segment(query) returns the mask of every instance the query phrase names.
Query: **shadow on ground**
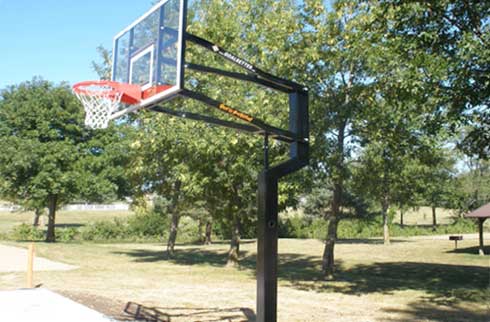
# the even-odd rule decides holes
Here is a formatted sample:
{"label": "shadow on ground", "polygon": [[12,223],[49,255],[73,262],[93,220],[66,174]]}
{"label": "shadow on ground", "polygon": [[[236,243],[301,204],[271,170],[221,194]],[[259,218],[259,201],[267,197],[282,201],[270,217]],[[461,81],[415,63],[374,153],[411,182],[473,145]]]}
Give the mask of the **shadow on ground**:
{"label": "shadow on ground", "polygon": [[490,309],[477,311],[471,310],[467,308],[462,308],[457,306],[447,306],[443,307],[427,303],[416,302],[408,305],[402,309],[385,309],[384,311],[395,317],[385,320],[391,322],[420,321],[434,321],[447,322],[451,321],[464,322],[488,322],[490,315]]}
{"label": "shadow on ground", "polygon": [[322,291],[331,291],[356,295],[374,293],[391,294],[396,291],[413,290],[424,291],[427,295],[427,301],[442,305],[448,305],[462,301],[466,301],[478,303],[486,303],[490,297],[489,290],[490,269],[485,267],[415,262],[382,262],[384,263],[362,264],[346,270],[341,270],[337,273],[335,282],[310,283],[306,280],[292,282],[295,286],[303,290]]}
{"label": "shadow on ground", "polygon": [[207,307],[201,308],[179,307],[165,307],[133,302],[124,302],[113,298],[109,298],[95,295],[84,292],[68,290],[58,290],[59,293],[75,301],[83,304],[119,321],[143,321],[154,322],[187,321],[192,321],[209,322],[213,321],[218,322],[222,321],[239,322],[252,322],[256,320],[255,311],[247,307],[225,308]]}
{"label": "shadow on ground", "polygon": [[[230,241],[228,240],[217,240],[212,242],[212,245],[230,245]],[[256,241],[252,239],[248,240],[240,240],[240,244],[242,245],[247,244],[251,244],[256,243]],[[196,245],[195,242],[194,245]]]}
{"label": "shadow on ground", "polygon": [[[470,247],[454,249],[449,251],[446,252],[448,253],[454,253],[465,254],[478,255],[479,257],[479,247],[477,246],[473,246],[475,247]],[[484,253],[487,255],[485,256],[489,256],[489,261],[490,259],[490,245],[488,246],[484,246]]]}
{"label": "shadow on ground", "polygon": [[139,262],[148,262],[169,261],[176,264],[183,265],[204,265],[219,266],[221,267],[226,264],[227,253],[223,251],[213,251],[202,249],[197,247],[195,248],[186,248],[177,250],[174,256],[170,260],[166,251],[150,250],[143,250],[137,249],[126,251],[121,251],[113,252],[116,254],[129,256],[134,258],[134,261]]}
{"label": "shadow on ground", "polygon": [[[302,290],[320,292],[337,292],[345,294],[356,295],[374,293],[391,294],[396,291],[413,290],[424,291],[427,295],[427,300],[433,303],[447,305],[461,301],[480,303],[486,303],[490,297],[490,269],[482,266],[457,265],[417,262],[380,262],[368,264],[360,264],[350,268],[343,268],[343,261],[337,260],[337,272],[333,281],[325,281],[321,273],[321,259],[317,256],[311,256],[289,253],[279,255],[279,266],[278,277],[280,281],[288,282],[292,287]],[[174,258],[168,260],[178,265],[207,265],[222,267],[226,264],[226,251],[213,251],[195,247],[193,248],[179,249]],[[116,253],[133,257],[136,262],[154,262],[167,260],[167,256],[165,252],[150,250],[132,250]],[[243,251],[240,263],[240,269],[249,271],[250,275],[255,276],[256,257],[254,253]]]}
{"label": "shadow on ground", "polygon": [[[379,245],[384,244],[384,242],[382,238],[370,238],[368,239],[340,239],[336,241],[336,244],[367,244],[374,245],[372,244]],[[395,238],[394,240],[393,238],[389,240],[392,244],[401,243],[414,242],[406,239],[399,239]]]}
{"label": "shadow on ground", "polygon": [[[228,254],[224,251],[212,251],[196,247],[194,248],[179,249],[170,260],[165,251],[148,250],[142,250],[138,249],[126,251],[118,251],[113,253],[120,255],[126,255],[134,258],[135,262],[149,262],[168,261],[175,264],[188,266],[193,265],[208,265],[218,267],[225,267]],[[294,254],[279,254],[279,270],[278,275],[279,279],[292,280],[301,280],[314,281],[322,279],[321,270],[321,260],[317,257]],[[249,271],[255,277],[256,259],[255,253],[245,251],[241,251],[240,269]],[[341,260],[336,263],[341,264]]]}
{"label": "shadow on ground", "polygon": [[246,322],[255,321],[256,317],[253,310],[249,308],[205,308],[171,307],[154,307],[132,302],[128,302],[124,310],[124,315],[118,317],[119,320],[141,321],[156,322],[169,322],[175,319],[190,321],[217,321],[225,321],[236,322],[241,321]]}

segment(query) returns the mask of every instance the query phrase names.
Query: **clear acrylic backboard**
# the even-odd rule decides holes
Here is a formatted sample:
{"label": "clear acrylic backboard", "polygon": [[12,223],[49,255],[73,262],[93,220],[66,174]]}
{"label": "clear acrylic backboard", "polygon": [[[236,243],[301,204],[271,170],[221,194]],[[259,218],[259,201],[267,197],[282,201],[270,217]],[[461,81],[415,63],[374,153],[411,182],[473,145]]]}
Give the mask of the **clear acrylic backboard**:
{"label": "clear acrylic backboard", "polygon": [[185,45],[184,39],[186,19],[186,8],[184,0],[164,0],[153,6],[150,10],[119,33],[114,38],[112,75],[112,80],[121,83],[135,84],[141,86],[142,98],[137,108],[147,107],[175,97],[183,88],[183,65]]}

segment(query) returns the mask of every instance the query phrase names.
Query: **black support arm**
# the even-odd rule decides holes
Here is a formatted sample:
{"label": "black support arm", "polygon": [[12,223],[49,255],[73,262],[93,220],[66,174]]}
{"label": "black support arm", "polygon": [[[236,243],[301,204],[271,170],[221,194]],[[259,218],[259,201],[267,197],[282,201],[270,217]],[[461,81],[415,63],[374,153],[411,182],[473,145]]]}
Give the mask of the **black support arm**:
{"label": "black support arm", "polygon": [[[232,122],[208,116],[190,112],[182,111],[178,111],[166,108],[162,106],[155,106],[150,109],[156,112],[162,113],[176,117],[178,117],[196,121],[203,121],[207,123],[215,125],[233,129],[242,132],[252,134],[257,134],[267,136],[269,135],[261,129],[251,125]],[[292,141],[283,139],[283,137],[276,137],[276,139],[289,143]]]}
{"label": "black support arm", "polygon": [[187,33],[185,35],[185,39],[194,43],[200,46],[217,54],[238,66],[245,69],[250,73],[264,80],[269,83],[272,83],[281,88],[282,88],[282,91],[295,92],[302,92],[306,89],[301,85],[291,81],[277,77],[262,70],[253,65],[247,61],[238,57],[235,55],[225,50],[217,45],[197,36]]}
{"label": "black support arm", "polygon": [[191,98],[202,102],[209,106],[213,107],[221,111],[248,123],[250,125],[259,129],[261,134],[268,133],[270,137],[283,141],[290,143],[297,142],[299,141],[304,142],[306,138],[299,137],[292,132],[285,130],[266,124],[265,122],[250,115],[228,106],[221,102],[200,93],[195,92],[188,90],[184,90],[179,94],[185,97]]}
{"label": "black support arm", "polygon": [[286,93],[291,93],[292,91],[276,84],[277,83],[270,82],[255,75],[245,74],[223,70],[215,68],[191,63],[187,63],[185,66],[187,69],[194,70],[199,72],[210,73],[240,80],[251,82],[273,89],[279,91]]}

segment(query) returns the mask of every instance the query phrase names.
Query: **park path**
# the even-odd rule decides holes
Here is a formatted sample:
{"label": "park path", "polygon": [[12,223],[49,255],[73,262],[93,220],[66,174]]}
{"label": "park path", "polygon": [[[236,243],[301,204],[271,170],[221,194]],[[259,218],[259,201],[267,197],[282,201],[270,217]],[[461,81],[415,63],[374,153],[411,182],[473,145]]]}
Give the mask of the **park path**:
{"label": "park path", "polygon": [[[28,258],[27,249],[22,248],[3,245],[0,244],[0,272],[25,272],[27,267],[27,262]],[[40,257],[35,256],[33,266],[35,271],[45,271],[60,270],[64,271],[78,268],[75,266],[53,261]]]}

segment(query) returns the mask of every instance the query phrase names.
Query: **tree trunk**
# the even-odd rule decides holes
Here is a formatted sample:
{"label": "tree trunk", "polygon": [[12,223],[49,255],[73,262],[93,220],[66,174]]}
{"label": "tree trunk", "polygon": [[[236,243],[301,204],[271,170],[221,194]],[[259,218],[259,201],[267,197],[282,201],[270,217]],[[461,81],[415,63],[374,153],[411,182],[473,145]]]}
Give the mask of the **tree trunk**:
{"label": "tree trunk", "polygon": [[[337,157],[335,161],[336,170],[336,174],[334,177],[334,185],[333,198],[331,208],[332,213],[329,220],[324,250],[322,258],[322,270],[323,274],[326,279],[332,279],[335,270],[334,259],[334,249],[337,236],[337,229],[340,216],[340,212],[342,201],[344,170],[344,154],[345,136],[346,122],[341,122],[338,129],[337,144]],[[349,95],[347,95],[345,103],[349,104]]]}
{"label": "tree trunk", "polygon": [[200,244],[203,244],[204,242],[204,237],[205,239],[203,232],[203,221],[200,217],[198,220],[198,239],[197,239]]}
{"label": "tree trunk", "polygon": [[400,207],[400,222],[401,228],[404,228],[404,211],[403,207]]}
{"label": "tree trunk", "polygon": [[178,231],[178,227],[180,219],[180,215],[175,211],[171,213],[171,223],[169,236],[167,244],[167,256],[170,258],[174,256],[175,252],[175,245]]}
{"label": "tree trunk", "polygon": [[34,227],[38,227],[39,225],[40,218],[43,214],[43,209],[41,208],[36,208],[34,217],[33,224]]}
{"label": "tree trunk", "polygon": [[227,266],[232,267],[237,267],[239,264],[239,255],[240,239],[241,235],[240,230],[240,219],[238,215],[234,215],[234,221],[232,231],[232,237],[230,243],[230,248],[228,254]]}
{"label": "tree trunk", "polygon": [[323,274],[326,279],[333,279],[333,275],[335,270],[334,259],[334,249],[337,237],[337,232],[338,222],[340,215],[340,207],[342,200],[343,181],[340,179],[338,182],[334,184],[334,188],[332,206],[332,213],[329,219],[328,229],[325,244],[324,250],[322,258],[322,268]]}
{"label": "tree trunk", "polygon": [[55,222],[57,203],[57,195],[50,195],[48,198],[48,227],[46,237],[46,242],[54,242],[56,241],[55,232]]}
{"label": "tree trunk", "polygon": [[389,223],[388,210],[389,206],[387,198],[385,197],[383,201],[382,207],[383,225],[383,238],[385,246],[390,244]]}
{"label": "tree trunk", "polygon": [[212,244],[212,238],[211,240],[212,230],[212,222],[213,221],[209,220],[206,222],[205,235],[205,239],[204,243],[205,245],[209,245]]}
{"label": "tree trunk", "polygon": [[479,234],[479,255],[481,256],[485,255],[484,250],[483,232],[483,224],[486,218],[478,218]]}
{"label": "tree trunk", "polygon": [[332,215],[329,220],[328,229],[324,250],[322,258],[322,270],[324,275],[326,279],[332,279],[335,270],[334,259],[334,249],[337,236],[338,219],[336,216]]}
{"label": "tree trunk", "polygon": [[171,222],[169,236],[167,244],[167,257],[170,258],[174,256],[175,252],[174,250],[178,231],[178,227],[180,219],[180,215],[177,208],[179,200],[180,195],[181,181],[176,181],[174,185],[174,191],[171,204],[169,209],[171,214]]}
{"label": "tree trunk", "polygon": [[432,230],[435,231],[436,231],[437,226],[436,213],[436,207],[432,206],[432,218],[433,224],[432,222],[433,227]]}

